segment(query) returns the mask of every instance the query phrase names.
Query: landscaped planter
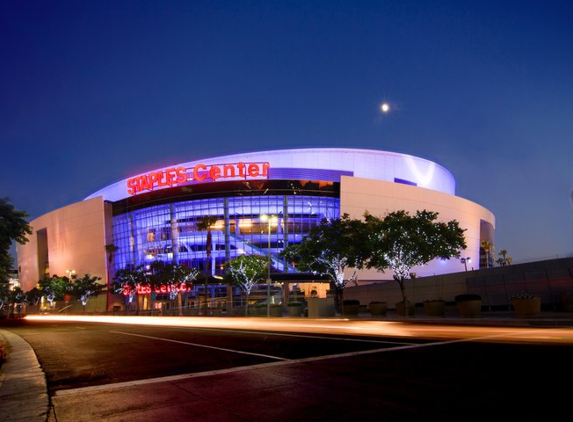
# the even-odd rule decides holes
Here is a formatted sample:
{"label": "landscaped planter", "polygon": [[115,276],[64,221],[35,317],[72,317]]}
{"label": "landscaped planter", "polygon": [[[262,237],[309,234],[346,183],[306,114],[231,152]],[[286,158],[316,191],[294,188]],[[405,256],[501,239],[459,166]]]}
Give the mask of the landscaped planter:
{"label": "landscaped planter", "polygon": [[445,301],[441,300],[428,300],[423,302],[424,312],[425,316],[443,316],[445,312]]}
{"label": "landscaped planter", "polygon": [[269,313],[271,317],[282,317],[283,315],[283,306],[281,305],[271,304]]}
{"label": "landscaped planter", "polygon": [[407,306],[405,306],[403,301],[396,303],[396,311],[399,316],[410,316],[414,315],[414,304],[410,302],[407,302]]}
{"label": "landscaped planter", "polygon": [[334,317],[335,315],[334,298],[312,298],[312,297],[308,299],[308,318]]}
{"label": "landscaped planter", "polygon": [[533,297],[529,298],[515,298],[511,299],[511,303],[514,308],[515,314],[518,317],[529,317],[538,316],[541,312],[541,303],[539,297]]}
{"label": "landscaped planter", "polygon": [[357,300],[343,300],[341,311],[343,316],[358,316],[360,307],[360,302]]}
{"label": "landscaped planter", "polygon": [[387,312],[387,303],[385,302],[374,301],[369,303],[369,309],[370,313],[374,316],[385,316]]}
{"label": "landscaped planter", "polygon": [[290,302],[288,303],[287,304],[287,309],[289,317],[301,317],[303,305],[301,302]]}
{"label": "landscaped planter", "polygon": [[481,317],[481,306],[482,302],[480,296],[476,294],[462,294],[455,297],[458,312],[461,317]]}

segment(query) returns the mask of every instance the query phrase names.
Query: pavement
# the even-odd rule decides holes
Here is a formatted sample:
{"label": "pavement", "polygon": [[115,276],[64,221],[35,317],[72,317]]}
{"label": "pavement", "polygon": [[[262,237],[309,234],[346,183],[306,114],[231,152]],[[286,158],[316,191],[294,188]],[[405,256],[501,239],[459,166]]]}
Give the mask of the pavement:
{"label": "pavement", "polygon": [[4,342],[5,360],[0,369],[0,421],[23,422],[46,422],[49,408],[49,399],[45,374],[41,367],[31,346],[19,336],[6,330],[0,330],[0,342]]}
{"label": "pavement", "polygon": [[[49,397],[46,377],[31,346],[19,336],[7,330],[0,329],[0,360],[5,355],[0,367],[0,422],[59,422],[104,421],[109,422],[150,420],[171,422],[191,420],[208,421],[283,420],[274,418],[272,414],[261,414],[261,409],[268,409],[271,399],[263,396],[264,406],[252,399],[253,406],[238,414],[220,405],[220,395],[216,394],[218,402],[209,403],[208,397],[213,395],[206,383],[200,381],[208,376],[215,377],[224,373],[227,377],[222,382],[229,382],[228,374],[232,373],[232,381],[225,387],[230,395],[239,391],[243,394],[252,389],[253,398],[260,396],[261,388],[273,388],[279,403],[288,399],[293,385],[303,382],[305,378],[305,367],[301,364],[280,362],[206,373],[193,376],[166,377],[159,382],[151,383],[145,381],[114,384],[110,386],[100,386],[78,390],[60,390],[54,397]],[[534,318],[516,318],[512,312],[486,312],[481,317],[473,318],[411,316],[408,321],[414,323],[435,323],[471,326],[558,327],[573,327],[573,313],[562,312],[546,313]],[[323,414],[307,414],[298,416],[294,415],[288,420],[322,420]],[[382,319],[405,321],[405,317],[395,317],[389,316]],[[360,414],[353,414],[349,408],[349,415],[359,419]],[[300,403],[305,397],[295,397]],[[284,367],[290,365],[287,372]]]}

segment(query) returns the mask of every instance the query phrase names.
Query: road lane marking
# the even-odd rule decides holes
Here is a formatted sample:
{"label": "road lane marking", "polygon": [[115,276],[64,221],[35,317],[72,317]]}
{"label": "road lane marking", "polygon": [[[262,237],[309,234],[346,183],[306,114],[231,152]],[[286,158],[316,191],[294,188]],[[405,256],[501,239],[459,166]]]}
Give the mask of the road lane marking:
{"label": "road lane marking", "polygon": [[[254,370],[300,363],[314,362],[324,360],[348,357],[392,351],[409,349],[428,346],[436,346],[444,343],[459,342],[457,341],[449,341],[449,342],[408,345],[378,349],[344,353],[288,360],[284,359],[277,362],[273,362],[215,370],[193,373],[124,382],[71,389],[63,390],[58,390],[53,394],[58,397],[91,392],[95,392],[126,388],[151,384],[180,381],[195,378],[234,373],[250,370]],[[114,333],[139,336],[141,335],[119,332]],[[184,342],[175,341],[179,344]],[[155,337],[149,337],[155,339]]]}
{"label": "road lane marking", "polygon": [[316,339],[334,341],[343,341],[382,344],[402,344],[406,345],[411,344],[417,344],[410,342],[391,341],[385,340],[375,340],[364,338],[334,337],[331,335],[326,334],[322,336],[306,334],[296,334],[281,332],[272,332],[258,331],[239,329],[224,329],[210,328],[188,327],[170,327],[173,329],[181,329],[197,331],[218,332],[229,333],[229,332],[242,334],[244,333],[256,335],[279,336],[301,338]]}
{"label": "road lane marking", "polygon": [[[53,394],[56,396],[65,396],[90,392],[104,391],[165,382],[172,382],[194,378],[225,374],[265,368],[320,361],[339,358],[351,357],[369,354],[382,353],[413,349],[446,345],[458,343],[478,341],[502,336],[502,334],[478,337],[416,344],[402,345],[395,347],[349,352],[331,355],[326,355],[296,359],[275,358],[280,361],[230,368],[171,376],[131,381],[65,390],[58,390]],[[111,331],[115,333],[169,341],[186,344],[194,345],[196,344],[135,334]],[[201,347],[205,347],[223,350],[229,350],[209,346],[195,345]],[[254,355],[253,353],[243,352],[244,353]],[[232,353],[237,351],[230,350]]]}
{"label": "road lane marking", "polygon": [[175,343],[204,348],[212,349],[234,353],[243,354],[261,357],[277,360],[287,361],[288,359],[280,357],[262,354],[231,349],[223,348],[201,344],[169,339],[157,337],[124,332],[116,331],[109,331],[113,333],[144,338]]}

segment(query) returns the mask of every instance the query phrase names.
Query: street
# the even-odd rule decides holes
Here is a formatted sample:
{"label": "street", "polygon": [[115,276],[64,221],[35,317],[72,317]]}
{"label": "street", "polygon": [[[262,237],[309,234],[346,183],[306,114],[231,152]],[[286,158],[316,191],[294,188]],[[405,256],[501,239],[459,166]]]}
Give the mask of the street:
{"label": "street", "polygon": [[[67,320],[26,320],[9,328],[32,346],[45,372],[57,420],[142,420],[151,414],[155,420],[162,420],[160,415],[173,415],[176,410],[185,414],[171,420],[212,420],[208,411],[199,417],[196,409],[217,411],[217,420],[341,420],[344,416],[366,420],[408,420],[432,413],[432,419],[465,420],[518,416],[530,420],[569,411],[569,384],[573,374],[570,363],[573,343],[570,328],[465,327],[451,326],[438,327],[426,324],[392,323],[387,328],[375,330],[373,321],[301,320],[268,321],[263,318],[204,318],[205,324],[200,323],[201,318],[185,318],[192,326],[177,326],[159,318],[160,322],[147,318],[148,323],[129,321],[110,323]],[[239,323],[249,322],[250,327],[236,328]],[[123,401],[109,400],[120,395]]]}

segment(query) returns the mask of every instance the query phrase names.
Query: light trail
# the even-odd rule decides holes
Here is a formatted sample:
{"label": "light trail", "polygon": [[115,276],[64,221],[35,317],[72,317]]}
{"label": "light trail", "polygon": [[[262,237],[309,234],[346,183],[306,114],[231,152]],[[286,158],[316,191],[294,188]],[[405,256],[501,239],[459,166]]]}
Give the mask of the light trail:
{"label": "light trail", "polygon": [[266,331],[323,334],[345,335],[376,337],[401,337],[444,340],[451,339],[462,339],[474,341],[513,343],[548,344],[573,345],[573,328],[568,327],[562,328],[479,326],[431,324],[427,323],[417,324],[413,321],[387,321],[336,319],[269,318],[243,317],[175,317],[163,316],[159,317],[139,316],[95,316],[73,315],[30,315],[25,318],[32,321],[42,321],[81,322],[172,327],[230,329],[252,331]]}

